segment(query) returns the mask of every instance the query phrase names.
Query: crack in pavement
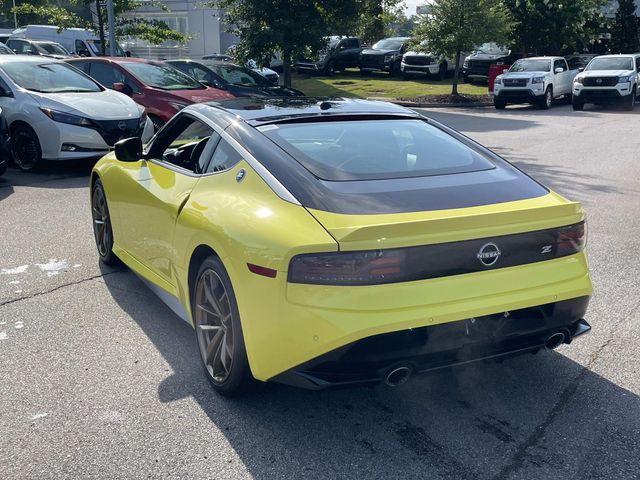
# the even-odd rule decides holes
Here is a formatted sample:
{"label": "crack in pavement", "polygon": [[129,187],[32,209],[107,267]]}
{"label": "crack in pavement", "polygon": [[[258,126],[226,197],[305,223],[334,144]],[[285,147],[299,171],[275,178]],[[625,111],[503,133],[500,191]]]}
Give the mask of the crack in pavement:
{"label": "crack in pavement", "polygon": [[506,480],[523,466],[528,456],[527,450],[536,445],[544,436],[548,427],[554,422],[557,416],[566,405],[577,390],[585,376],[590,372],[597,362],[600,354],[606,349],[617,336],[616,334],[623,324],[640,310],[640,301],[635,306],[630,309],[629,313],[616,323],[608,339],[599,346],[591,355],[587,364],[571,383],[564,389],[555,405],[551,409],[542,423],[536,427],[533,433],[523,442],[518,446],[517,450],[512,457],[512,462],[504,466],[497,475],[493,477],[493,480]]}
{"label": "crack in pavement", "polygon": [[32,294],[17,298],[8,300],[0,303],[0,307],[11,304],[41,296],[48,294],[67,287],[84,283],[90,281],[108,276],[113,274],[126,272],[128,270],[115,270],[108,272],[104,273],[61,285],[55,287],[49,290],[38,292]]}

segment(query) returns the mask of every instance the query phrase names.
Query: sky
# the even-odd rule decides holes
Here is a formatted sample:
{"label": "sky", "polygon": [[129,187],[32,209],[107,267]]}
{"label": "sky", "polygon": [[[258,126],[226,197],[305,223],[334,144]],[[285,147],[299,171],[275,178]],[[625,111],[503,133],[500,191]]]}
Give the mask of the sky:
{"label": "sky", "polygon": [[425,0],[404,0],[405,6],[405,14],[407,15],[411,15],[416,13],[416,6],[425,4],[428,2]]}

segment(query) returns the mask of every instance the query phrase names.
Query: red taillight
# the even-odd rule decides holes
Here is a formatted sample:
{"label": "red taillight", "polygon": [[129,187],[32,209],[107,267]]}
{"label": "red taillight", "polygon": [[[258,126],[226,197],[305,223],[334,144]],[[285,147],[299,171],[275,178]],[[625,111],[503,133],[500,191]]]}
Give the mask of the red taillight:
{"label": "red taillight", "polygon": [[401,276],[405,260],[404,252],[400,250],[386,250],[382,251],[348,252],[301,255],[292,260],[289,273],[289,281],[293,283],[300,283],[330,285],[361,285],[389,283]]}
{"label": "red taillight", "polygon": [[582,251],[586,245],[586,224],[583,222],[578,224],[562,228],[557,230],[557,236],[556,257],[561,257],[571,255]]}

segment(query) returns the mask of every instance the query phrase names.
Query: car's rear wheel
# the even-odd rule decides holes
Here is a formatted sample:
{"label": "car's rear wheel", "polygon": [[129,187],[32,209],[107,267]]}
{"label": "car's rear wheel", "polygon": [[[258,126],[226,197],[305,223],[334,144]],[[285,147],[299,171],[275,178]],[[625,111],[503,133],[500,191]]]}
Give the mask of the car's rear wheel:
{"label": "car's rear wheel", "polygon": [[94,237],[100,260],[107,265],[115,265],[119,264],[119,259],[113,252],[113,235],[110,216],[107,201],[102,182],[98,179],[94,184],[92,192],[92,213]]}
{"label": "car's rear wheel", "polygon": [[553,100],[553,90],[551,86],[549,86],[546,90],[544,95],[540,102],[540,108],[544,110],[551,108]]}
{"label": "car's rear wheel", "polygon": [[245,347],[240,319],[234,292],[228,275],[221,261],[216,256],[210,256],[202,264],[197,275],[192,297],[192,312],[200,354],[206,375],[215,390],[224,396],[233,396],[244,392],[252,386],[254,382],[250,372]]}
{"label": "car's rear wheel", "polygon": [[42,164],[42,152],[39,140],[34,130],[30,127],[26,125],[20,125],[12,129],[10,143],[10,150],[12,159],[15,165],[21,170],[27,172],[36,170]]}
{"label": "car's rear wheel", "polygon": [[503,110],[505,109],[507,105],[507,101],[506,100],[494,97],[494,105],[495,109],[499,110]]}

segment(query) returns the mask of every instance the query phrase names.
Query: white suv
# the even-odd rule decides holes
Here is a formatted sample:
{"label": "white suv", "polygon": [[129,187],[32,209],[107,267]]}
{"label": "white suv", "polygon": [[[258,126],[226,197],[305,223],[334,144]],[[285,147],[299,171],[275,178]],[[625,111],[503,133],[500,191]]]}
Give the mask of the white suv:
{"label": "white suv", "polygon": [[633,110],[638,92],[638,72],[640,68],[640,54],[610,55],[598,56],[591,60],[583,72],[574,79],[573,88],[573,110],[583,110],[585,103],[592,103],[599,104],[617,102],[621,102],[627,110]]}
{"label": "white suv", "polygon": [[496,77],[494,85],[494,105],[496,109],[504,109],[508,103],[529,103],[538,105],[544,109],[550,108],[554,98],[570,97],[573,79],[578,73],[578,69],[570,70],[564,57],[531,57],[516,61],[507,72]]}

